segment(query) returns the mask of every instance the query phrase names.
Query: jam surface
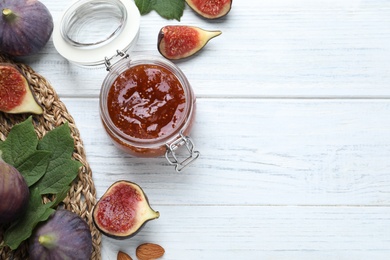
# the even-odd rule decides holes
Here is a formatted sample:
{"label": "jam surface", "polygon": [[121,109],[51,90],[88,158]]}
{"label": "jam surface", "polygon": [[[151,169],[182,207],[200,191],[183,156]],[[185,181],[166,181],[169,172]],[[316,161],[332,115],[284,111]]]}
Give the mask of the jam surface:
{"label": "jam surface", "polygon": [[182,85],[173,73],[159,65],[144,64],[132,67],[121,73],[114,81],[109,91],[107,101],[108,109],[108,113],[113,123],[120,131],[129,136],[141,139],[153,139],[165,136],[175,131],[184,116],[185,104],[186,103],[185,94]]}
{"label": "jam surface", "polygon": [[138,204],[142,199],[140,194],[133,188],[127,185],[121,185],[117,187],[114,187],[111,194],[100,200],[99,207],[98,215],[97,215],[101,225],[108,231],[118,233],[123,233],[127,230],[131,229],[135,222],[137,208]]}

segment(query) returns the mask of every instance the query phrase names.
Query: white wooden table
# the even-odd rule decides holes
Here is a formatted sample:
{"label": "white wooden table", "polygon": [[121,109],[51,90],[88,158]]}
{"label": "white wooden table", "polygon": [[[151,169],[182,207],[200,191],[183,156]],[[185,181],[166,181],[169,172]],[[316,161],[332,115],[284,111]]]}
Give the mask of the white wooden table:
{"label": "white wooden table", "polygon": [[[119,241],[103,237],[102,256],[104,260],[116,259],[117,250],[125,251],[135,259],[135,247],[144,242],[158,243],[167,250],[164,258],[173,260],[198,259],[390,259],[390,1],[384,0],[294,0],[234,0],[231,12],[226,18],[211,22],[202,19],[186,7],[181,22],[165,20],[153,12],[141,18],[141,35],[132,55],[145,54],[159,55],[156,45],[158,31],[163,25],[174,24],[193,25],[208,29],[220,29],[224,34],[212,40],[195,58],[176,63],[187,76],[197,96],[197,118],[191,135],[202,156],[183,173],[177,174],[164,158],[146,159],[134,158],[116,149],[108,138],[99,120],[98,97],[101,83],[106,75],[106,70],[87,70],[69,63],[58,54],[51,40],[40,54],[25,60],[31,67],[49,80],[74,118],[81,133],[99,197],[117,180],[124,179],[138,183],[148,196],[152,207],[161,213],[161,218],[148,223],[140,233],[131,239]],[[42,0],[57,20],[71,1]]]}

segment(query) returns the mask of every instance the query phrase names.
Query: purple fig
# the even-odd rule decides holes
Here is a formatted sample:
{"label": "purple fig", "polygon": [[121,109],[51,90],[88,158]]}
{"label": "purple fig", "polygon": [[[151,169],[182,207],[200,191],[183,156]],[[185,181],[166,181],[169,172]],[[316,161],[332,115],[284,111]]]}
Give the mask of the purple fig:
{"label": "purple fig", "polygon": [[0,3],[0,10],[2,11],[0,19],[0,52],[12,56],[25,56],[34,54],[40,51],[46,44],[50,38],[54,27],[52,15],[44,4],[36,0],[2,0]]}
{"label": "purple fig", "polygon": [[186,0],[187,4],[198,14],[203,17],[209,19],[215,19],[220,18],[226,15],[230,12],[232,3],[232,0]]}
{"label": "purple fig", "polygon": [[116,239],[124,239],[134,236],[147,221],[158,218],[160,214],[152,209],[150,206],[147,198],[140,186],[132,182],[121,180],[123,181],[118,181],[111,185],[97,203],[93,211],[93,219],[96,226],[103,234]]}
{"label": "purple fig", "polygon": [[43,114],[43,109],[37,102],[35,98],[32,93],[30,86],[26,78],[19,68],[9,63],[0,63],[0,111],[8,113],[26,113]]}
{"label": "purple fig", "polygon": [[81,260],[90,259],[92,252],[92,236],[88,224],[77,214],[64,209],[57,209],[48,220],[44,222],[35,229],[33,234],[30,239],[29,250],[29,259],[34,260],[49,260],[58,259]]}
{"label": "purple fig", "polygon": [[0,224],[8,223],[20,217],[24,212],[27,207],[29,198],[29,190],[26,182],[23,177],[18,170],[14,167],[6,163],[0,158],[0,220]]}
{"label": "purple fig", "polygon": [[165,58],[173,60],[179,59],[186,58],[193,55],[199,51],[207,44],[209,40],[221,34],[221,31],[210,31],[202,29],[198,27],[188,26],[173,25],[161,28],[158,37],[158,50]]}

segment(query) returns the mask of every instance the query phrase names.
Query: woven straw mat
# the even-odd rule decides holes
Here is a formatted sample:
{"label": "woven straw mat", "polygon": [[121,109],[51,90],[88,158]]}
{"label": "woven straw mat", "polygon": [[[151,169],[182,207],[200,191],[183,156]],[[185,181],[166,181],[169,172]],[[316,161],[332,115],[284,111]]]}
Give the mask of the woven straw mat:
{"label": "woven straw mat", "polygon": [[[101,240],[101,235],[94,225],[92,218],[92,212],[93,208],[96,203],[96,192],[92,177],[92,173],[85,154],[82,141],[78,130],[72,117],[68,112],[66,107],[60,100],[55,91],[46,79],[33,71],[30,67],[24,64],[18,63],[0,55],[0,62],[8,62],[18,66],[24,73],[32,88],[32,90],[40,104],[44,107],[44,111],[43,115],[34,115],[33,118],[34,125],[38,138],[42,138],[47,132],[66,122],[68,122],[75,144],[74,149],[73,158],[81,162],[83,166],[79,170],[78,177],[73,183],[67,197],[64,201],[65,208],[76,213],[86,220],[90,227],[93,241],[93,250],[91,259],[101,260],[100,248]],[[0,139],[4,140],[11,129],[14,125],[27,119],[28,114],[13,115],[0,112]],[[9,260],[23,260],[28,259],[28,246],[25,241],[17,250],[12,251],[7,247],[0,248],[0,259]],[[3,241],[3,236],[4,228],[0,228],[0,246]]]}

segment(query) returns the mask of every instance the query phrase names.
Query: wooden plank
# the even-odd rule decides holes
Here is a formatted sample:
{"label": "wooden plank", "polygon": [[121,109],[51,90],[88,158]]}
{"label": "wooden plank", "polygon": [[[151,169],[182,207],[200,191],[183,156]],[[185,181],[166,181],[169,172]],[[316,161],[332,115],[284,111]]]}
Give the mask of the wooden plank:
{"label": "wooden plank", "polygon": [[177,174],[163,158],[144,159],[131,157],[116,149],[108,138],[100,122],[98,112],[98,99],[64,99],[81,132],[88,158],[94,173],[98,194],[102,194],[114,180],[127,179],[137,182],[144,187],[155,203],[163,204],[204,205],[390,205],[390,158],[390,102],[386,100],[312,100],[198,99],[196,123],[191,135],[197,147],[201,153],[201,157],[182,174]]}
{"label": "wooden plank", "polygon": [[[141,35],[133,54],[146,54],[159,55],[157,48],[157,35],[160,28],[168,24],[194,25],[209,29],[220,29],[224,34],[212,40],[196,57],[176,63],[187,75],[198,96],[203,97],[384,97],[390,97],[389,81],[390,53],[390,2],[385,0],[374,0],[370,1],[350,0],[344,1],[278,0],[276,1],[235,1],[231,13],[224,19],[212,23],[198,17],[187,7],[181,21],[166,21],[153,12],[141,18]],[[27,63],[44,75],[53,83],[61,96],[90,96],[97,97],[102,81],[106,74],[105,70],[87,70],[73,65],[61,58],[50,41],[47,47],[42,52],[44,56],[27,58]],[[66,1],[43,1],[53,13],[54,20],[58,21],[61,14],[70,3]]]}
{"label": "wooden plank", "polygon": [[191,206],[155,205],[155,209],[160,211],[161,217],[148,223],[135,237],[122,241],[118,241],[104,237],[103,242],[103,259],[116,259],[117,250],[122,250],[135,258],[135,248],[140,244],[146,242],[158,243],[164,247],[166,251],[163,259],[243,259],[247,260],[270,259],[319,259],[362,260],[368,259],[387,260],[390,254],[390,242],[388,234],[390,227],[390,207],[279,207],[237,206]]}

